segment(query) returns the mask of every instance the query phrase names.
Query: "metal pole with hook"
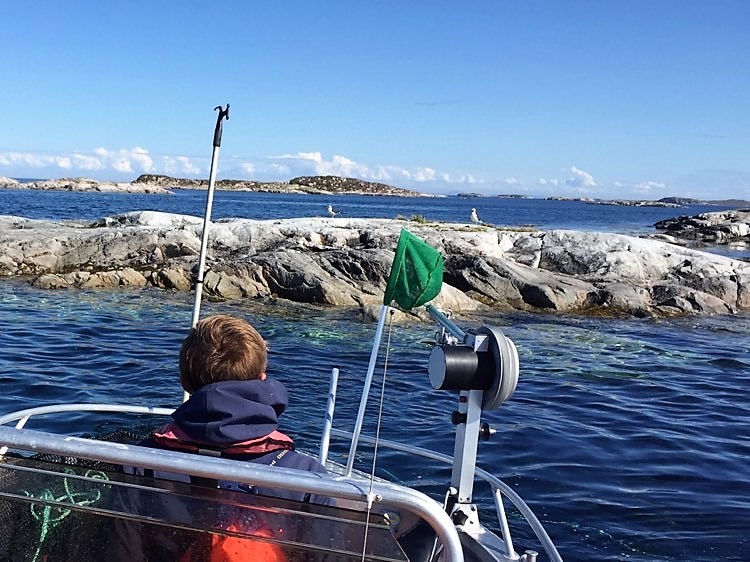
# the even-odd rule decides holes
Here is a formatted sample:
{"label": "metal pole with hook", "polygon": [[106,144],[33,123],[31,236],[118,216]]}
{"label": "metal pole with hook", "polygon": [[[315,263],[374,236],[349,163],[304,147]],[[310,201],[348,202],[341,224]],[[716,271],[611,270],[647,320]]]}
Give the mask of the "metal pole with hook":
{"label": "metal pole with hook", "polygon": [[[227,104],[225,109],[220,106],[215,107],[214,111],[219,110],[213,138],[213,148],[209,179],[209,183],[203,225],[201,246],[195,286],[195,298],[191,324],[191,328],[195,328],[199,320],[204,280],[205,265],[208,241],[208,234],[212,208],[215,185],[218,157],[221,143],[223,128],[223,119],[229,120],[229,104]],[[189,393],[185,392],[183,396],[183,402],[189,398]]]}

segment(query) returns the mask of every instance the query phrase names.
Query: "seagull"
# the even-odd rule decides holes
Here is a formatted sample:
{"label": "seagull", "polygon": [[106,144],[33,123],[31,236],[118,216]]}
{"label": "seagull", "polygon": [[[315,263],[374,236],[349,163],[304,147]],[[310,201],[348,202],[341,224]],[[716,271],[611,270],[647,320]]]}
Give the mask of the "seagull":
{"label": "seagull", "polygon": [[333,218],[337,215],[341,213],[342,212],[337,209],[336,209],[331,205],[329,204],[327,209],[330,217]]}
{"label": "seagull", "polygon": [[472,223],[475,224],[480,224],[481,222],[478,216],[477,212],[475,208],[471,208],[471,214],[470,218]]}

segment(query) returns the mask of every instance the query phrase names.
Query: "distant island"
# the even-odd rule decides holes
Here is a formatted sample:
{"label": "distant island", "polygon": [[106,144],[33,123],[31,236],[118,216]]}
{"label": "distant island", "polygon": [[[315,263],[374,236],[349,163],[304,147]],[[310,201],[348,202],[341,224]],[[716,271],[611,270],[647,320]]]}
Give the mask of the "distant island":
{"label": "distant island", "polygon": [[[215,186],[216,190],[284,193],[319,194],[347,194],[403,196],[411,197],[427,195],[422,193],[377,182],[372,182],[359,179],[328,175],[322,176],[302,176],[293,178],[286,182],[266,182],[247,180],[239,180],[227,179],[217,180]],[[206,189],[208,185],[208,180],[183,179],[160,175],[146,174],[138,177],[133,183],[156,185],[169,188],[192,189]]]}
{"label": "distant island", "polygon": [[525,199],[529,197],[527,195],[519,194],[507,194],[487,195],[475,192],[459,192],[456,196],[460,198],[494,198],[517,199]]}
{"label": "distant island", "polygon": [[[430,197],[435,196],[403,188],[396,187],[381,183],[329,175],[323,176],[300,176],[285,182],[265,182],[246,180],[220,179],[216,181],[214,189],[228,191],[242,191],[303,194],[330,194],[379,195],[407,197]],[[177,178],[164,175],[143,174],[131,182],[101,182],[88,178],[67,178],[22,182],[9,178],[0,177],[0,187],[5,188],[68,191],[151,193],[170,193],[175,189],[207,189],[209,180],[203,179]]]}
{"label": "distant island", "polygon": [[750,202],[736,199],[726,200],[700,200],[692,198],[676,197],[667,197],[656,200],[637,200],[617,199],[611,200],[595,198],[577,197],[549,196],[545,198],[546,200],[561,201],[577,201],[590,204],[603,205],[638,206],[661,207],[667,207],[676,208],[693,205],[721,205],[741,207],[750,204]]}
{"label": "distant island", "polygon": [[[249,180],[221,179],[216,181],[215,190],[293,194],[359,195],[410,197],[447,197],[441,194],[430,194],[377,182],[373,182],[355,178],[330,175],[316,176],[299,176],[284,182],[268,182]],[[174,189],[208,189],[208,179],[179,178],[155,174],[143,174],[130,182],[100,181],[88,178],[68,178],[20,181],[12,178],[0,177],[0,188],[58,191],[108,192],[160,194],[172,193]],[[599,205],[610,205],[678,208],[693,205],[718,205],[740,207],[750,206],[750,202],[738,199],[716,200],[703,200],[681,197],[667,197],[656,200],[603,199],[582,197],[549,196],[545,200],[562,201],[575,201]],[[489,195],[476,192],[458,192],[456,198],[488,198],[525,199],[530,197],[522,194],[505,194]]]}

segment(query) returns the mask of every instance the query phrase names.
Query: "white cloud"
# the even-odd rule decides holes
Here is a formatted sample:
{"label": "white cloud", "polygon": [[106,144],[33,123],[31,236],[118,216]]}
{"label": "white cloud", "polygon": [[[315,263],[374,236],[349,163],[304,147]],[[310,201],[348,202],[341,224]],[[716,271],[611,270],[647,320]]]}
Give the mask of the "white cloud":
{"label": "white cloud", "polygon": [[[143,173],[154,173],[185,177],[200,177],[208,167],[208,158],[165,155],[154,156],[146,149],[138,146],[131,148],[109,149],[105,147],[96,147],[88,153],[76,152],[57,154],[47,154],[31,152],[0,152],[0,168],[4,168],[3,174],[18,177],[57,177],[81,175],[96,177],[101,180],[129,181]],[[229,167],[219,165],[219,172],[226,171],[230,176],[265,181],[286,181],[299,175],[336,175],[386,183],[398,186],[414,188],[418,186],[446,189],[453,185],[480,184],[485,182],[470,174],[458,174],[429,167],[421,166],[410,168],[389,164],[368,165],[337,153],[329,158],[317,150],[306,152],[288,153],[261,159],[252,159],[233,157]]]}
{"label": "white cloud", "polygon": [[[282,160],[286,163],[282,170],[278,164],[275,172],[282,171],[287,172],[291,175],[335,175],[347,177],[357,177],[365,180],[382,182],[403,181],[415,183],[421,183],[437,181],[447,181],[451,183],[472,183],[476,181],[470,176],[454,178],[447,174],[439,174],[435,169],[427,167],[419,167],[411,169],[390,165],[381,165],[371,166],[363,164],[343,155],[335,155],[330,159],[325,159],[321,152],[308,152],[289,153],[271,157],[270,160]],[[255,170],[260,171],[262,166],[258,165]]]}
{"label": "white cloud", "polygon": [[413,181],[422,182],[432,181],[436,178],[436,173],[435,169],[431,168],[424,167],[422,168],[417,168],[412,176]]}
{"label": "white cloud", "polygon": [[70,157],[65,156],[43,155],[32,153],[24,153],[12,151],[0,154],[0,165],[7,166],[24,166],[34,168],[41,168],[51,166],[57,166],[63,168],[73,166]]}
{"label": "white cloud", "polygon": [[[153,156],[147,149],[140,147],[113,149],[99,146],[87,153],[77,152],[57,154],[47,154],[31,152],[0,152],[0,167],[7,169],[3,174],[19,177],[55,177],[93,174],[98,180],[131,180],[141,173],[153,173],[187,177],[199,177],[208,166],[208,159],[166,155]],[[296,152],[260,159],[232,158],[231,166],[227,168],[220,166],[220,171],[262,181],[286,181],[299,175],[333,175],[358,178],[406,187],[434,184],[443,188],[454,185],[484,183],[470,174],[457,174],[423,166],[409,168],[390,164],[368,165],[341,154],[335,154],[329,158],[319,151]]]}
{"label": "white cloud", "polygon": [[73,168],[90,171],[91,170],[100,170],[106,167],[104,163],[98,158],[77,153],[71,156],[71,164]]}
{"label": "white cloud", "polygon": [[585,188],[592,187],[596,187],[596,183],[592,175],[574,166],[572,166],[569,171],[574,175],[566,181],[566,184],[573,187]]}
{"label": "white cloud", "polygon": [[102,147],[97,147],[93,152],[98,158],[101,164],[87,169],[100,169],[103,167],[109,167],[120,173],[132,173],[135,171],[142,173],[149,173],[154,171],[154,163],[149,153],[146,149],[139,147],[135,147],[131,149],[122,149],[111,151]]}
{"label": "white cloud", "polygon": [[472,184],[485,183],[482,181],[477,179],[470,174],[460,174],[456,175],[444,172],[436,174],[436,179],[445,183],[462,185],[467,184]]}
{"label": "white cloud", "polygon": [[121,158],[121,159],[114,160],[111,164],[111,167],[116,171],[122,173],[132,173],[133,171],[130,161]]}
{"label": "white cloud", "polygon": [[318,162],[322,162],[322,156],[320,152],[299,152],[295,154],[285,154],[271,157],[271,159],[288,160],[297,160]]}
{"label": "white cloud", "polygon": [[642,193],[648,193],[654,190],[664,189],[667,186],[663,183],[654,181],[646,181],[634,185],[633,188],[635,192]]}
{"label": "white cloud", "polygon": [[562,182],[558,179],[553,178],[549,178],[551,179],[539,177],[537,181],[538,184],[544,186],[557,186],[561,185]]}
{"label": "white cloud", "polygon": [[270,167],[274,172],[278,174],[288,175],[292,172],[288,166],[275,163],[273,163]]}
{"label": "white cloud", "polygon": [[54,160],[57,166],[65,170],[68,170],[72,169],[72,162],[70,158],[68,157],[59,157]]}
{"label": "white cloud", "polygon": [[371,178],[373,174],[368,170],[367,166],[361,165],[346,157],[338,155],[334,155],[332,160],[329,162],[322,161],[317,163],[316,170],[319,175],[335,175],[347,177],[367,175]]}
{"label": "white cloud", "polygon": [[109,150],[102,147],[97,147],[89,154],[77,152],[66,154],[46,154],[14,152],[0,153],[0,165],[18,168],[25,174],[42,174],[53,177],[61,173],[78,175],[83,172],[111,170],[119,174],[131,174],[137,171],[141,173],[154,171],[154,165],[153,160],[148,151],[140,147],[129,149]]}
{"label": "white cloud", "polygon": [[153,171],[153,161],[148,151],[140,147],[134,147],[131,152],[131,158],[140,164],[141,169],[146,172]]}
{"label": "white cloud", "polygon": [[189,177],[201,175],[201,168],[193,163],[190,158],[183,156],[172,157],[170,156],[164,156],[161,159],[159,172],[169,175],[186,175]]}

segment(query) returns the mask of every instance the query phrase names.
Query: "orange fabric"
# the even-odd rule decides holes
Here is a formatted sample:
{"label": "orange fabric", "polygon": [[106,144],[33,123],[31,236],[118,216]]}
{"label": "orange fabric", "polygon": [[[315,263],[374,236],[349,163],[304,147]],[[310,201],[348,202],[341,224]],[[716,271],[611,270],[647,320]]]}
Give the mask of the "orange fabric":
{"label": "orange fabric", "polygon": [[[253,561],[274,562],[286,562],[286,557],[279,546],[273,543],[261,541],[249,538],[213,535],[210,556],[210,562],[249,562]],[[256,532],[255,535],[270,537],[270,533]],[[239,531],[233,524],[228,530],[233,531]]]}
{"label": "orange fabric", "polygon": [[[247,537],[226,536],[214,534],[211,537],[211,544],[207,556],[204,548],[192,546],[180,557],[180,562],[289,562],[279,545]],[[272,534],[262,531],[254,531],[254,535],[270,538]],[[227,530],[237,532],[241,532],[237,525],[231,525]]]}

